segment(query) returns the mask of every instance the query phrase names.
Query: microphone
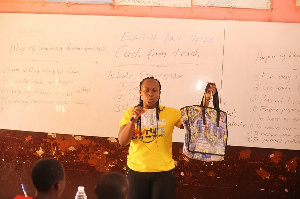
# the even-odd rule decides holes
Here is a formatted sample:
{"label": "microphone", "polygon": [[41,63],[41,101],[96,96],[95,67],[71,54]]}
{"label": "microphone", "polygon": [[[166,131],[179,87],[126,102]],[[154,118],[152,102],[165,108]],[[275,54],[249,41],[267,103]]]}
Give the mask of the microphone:
{"label": "microphone", "polygon": [[[137,116],[138,115],[134,114],[129,121],[129,122],[133,123],[132,122]],[[135,107],[139,106],[143,106],[140,104],[139,104],[136,106]],[[144,112],[144,111],[145,110],[141,111]]]}
{"label": "microphone", "polygon": [[131,117],[130,122],[132,122],[136,117],[136,115],[135,114]]}

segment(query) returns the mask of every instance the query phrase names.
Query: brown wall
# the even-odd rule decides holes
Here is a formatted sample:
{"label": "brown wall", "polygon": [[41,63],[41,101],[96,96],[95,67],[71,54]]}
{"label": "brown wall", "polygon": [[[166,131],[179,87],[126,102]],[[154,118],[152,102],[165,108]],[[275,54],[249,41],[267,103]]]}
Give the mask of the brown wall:
{"label": "brown wall", "polygon": [[[182,143],[173,143],[173,155],[177,163],[176,174],[178,185],[176,199],[223,198],[300,198],[300,151],[238,147],[228,146],[226,150],[225,161],[212,163],[193,160],[189,159],[182,154]],[[73,199],[78,185],[84,185],[89,199],[94,199],[93,189],[99,176],[103,173],[113,171],[123,171],[126,164],[127,147],[121,147],[114,138],[78,136],[53,134],[10,130],[0,130],[0,199],[9,199],[18,194],[22,194],[21,183],[27,184],[29,195],[34,196],[34,190],[30,178],[30,174],[33,163],[40,158],[49,157],[54,157],[61,161],[65,167],[67,178],[67,187],[61,198],[66,199]],[[0,0],[0,12],[26,13],[77,14],[132,16],[160,17],[228,20],[287,22],[300,23],[300,7],[296,7],[296,0],[272,0],[271,9],[267,10],[208,7],[178,8],[130,6],[96,5],[89,4],[55,3],[42,0]]]}
{"label": "brown wall", "polygon": [[[271,149],[251,148],[227,146],[225,160],[220,162],[205,162],[188,159],[182,152],[183,143],[173,143],[173,152],[174,158],[177,164],[175,172],[178,185],[177,190],[176,199],[234,198],[238,199],[257,198],[300,198],[300,151]],[[29,195],[34,196],[34,188],[31,182],[30,175],[31,169],[35,161],[41,158],[48,157],[54,157],[61,161],[65,167],[67,179],[67,186],[61,198],[66,199],[73,199],[76,193],[77,186],[82,185],[86,187],[86,191],[89,199],[96,199],[93,189],[97,181],[101,174],[112,171],[118,171],[123,172],[126,164],[127,147],[122,147],[117,143],[115,138],[110,138],[66,135],[19,131],[5,130],[0,130],[0,149],[1,153],[0,166],[0,177],[1,175],[0,187],[1,199],[7,199],[12,198],[18,194],[22,194],[21,183],[26,183]]]}
{"label": "brown wall", "polygon": [[271,0],[271,9],[266,10],[262,9],[248,9],[232,8],[210,7],[192,7],[188,8],[166,7],[131,6],[119,6],[109,5],[89,4],[67,3],[51,2],[44,0],[0,0],[0,12],[17,13],[37,13],[60,14],[71,14],[94,15],[123,16],[132,16],[155,17],[180,18],[205,19],[220,20],[231,20],[254,21],[283,22],[289,22],[300,23],[300,6],[296,6],[296,0]]}

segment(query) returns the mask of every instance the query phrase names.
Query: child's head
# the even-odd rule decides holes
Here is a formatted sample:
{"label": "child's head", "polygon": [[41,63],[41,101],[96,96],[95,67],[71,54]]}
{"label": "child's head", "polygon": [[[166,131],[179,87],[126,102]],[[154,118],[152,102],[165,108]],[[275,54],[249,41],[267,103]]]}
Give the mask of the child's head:
{"label": "child's head", "polygon": [[46,159],[41,159],[36,162],[33,167],[31,176],[33,184],[38,192],[47,193],[52,188],[57,192],[57,196],[61,194],[65,187],[65,175],[63,165],[57,160],[53,158],[44,158]]}
{"label": "child's head", "polygon": [[121,173],[117,172],[110,172],[112,173],[107,173],[102,175],[99,179],[97,185],[95,189],[95,192],[98,198],[99,199],[125,199],[128,197],[129,187],[129,183],[125,175]]}

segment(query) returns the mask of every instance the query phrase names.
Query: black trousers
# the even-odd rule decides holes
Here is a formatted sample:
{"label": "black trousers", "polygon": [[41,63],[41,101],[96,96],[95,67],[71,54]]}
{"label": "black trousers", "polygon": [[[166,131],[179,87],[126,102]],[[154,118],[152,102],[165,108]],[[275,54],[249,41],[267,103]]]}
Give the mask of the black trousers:
{"label": "black trousers", "polygon": [[127,167],[126,175],[129,181],[129,195],[128,199],[174,199],[175,195],[176,187],[176,181],[173,169],[169,171],[157,172],[140,172],[134,171]]}

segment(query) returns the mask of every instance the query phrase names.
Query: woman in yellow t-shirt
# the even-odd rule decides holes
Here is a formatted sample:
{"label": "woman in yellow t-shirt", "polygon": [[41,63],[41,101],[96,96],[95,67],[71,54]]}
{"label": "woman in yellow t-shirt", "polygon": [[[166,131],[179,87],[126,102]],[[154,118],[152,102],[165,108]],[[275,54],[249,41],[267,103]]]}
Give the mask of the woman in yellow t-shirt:
{"label": "woman in yellow t-shirt", "polygon": [[140,82],[140,101],[138,106],[126,110],[120,122],[120,129],[118,137],[120,145],[126,145],[130,143],[129,152],[127,159],[127,168],[126,175],[128,178],[130,186],[129,199],[171,199],[175,197],[176,182],[174,172],[173,170],[175,166],[172,156],[172,136],[174,127],[183,128],[180,111],[174,108],[166,107],[160,105],[159,102],[161,91],[161,85],[159,81],[153,77],[147,77]]}

